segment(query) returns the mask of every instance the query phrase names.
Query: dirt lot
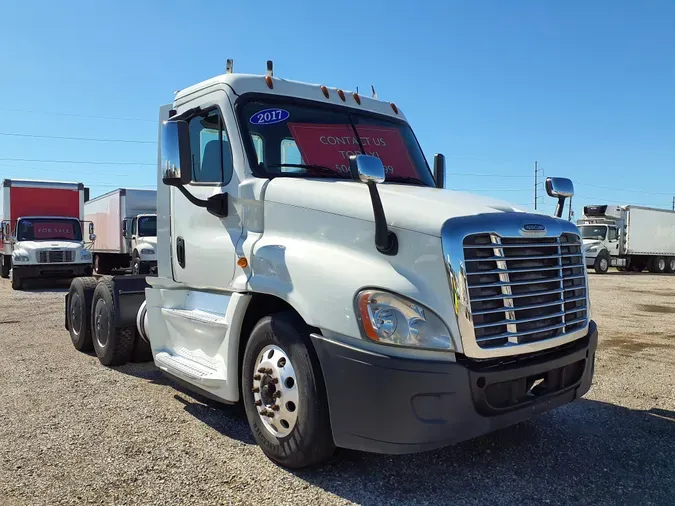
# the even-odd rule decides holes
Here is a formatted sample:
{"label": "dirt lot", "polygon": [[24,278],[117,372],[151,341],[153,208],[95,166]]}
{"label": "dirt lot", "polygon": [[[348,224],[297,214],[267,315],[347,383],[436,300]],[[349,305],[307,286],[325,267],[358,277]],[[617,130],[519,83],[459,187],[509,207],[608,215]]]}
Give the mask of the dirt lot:
{"label": "dirt lot", "polygon": [[67,284],[13,292],[5,279],[0,282],[0,495],[1,504],[293,504],[592,504],[675,504],[675,276],[610,273],[604,276],[591,274],[592,310],[601,334],[594,386],[583,400],[514,427],[446,449],[420,455],[389,457],[342,450],[330,464],[317,470],[292,473],[272,465],[254,445],[242,409],[211,404],[173,387],[150,364],[130,365],[113,370],[102,367],[96,358],[75,351],[63,326],[63,298]]}

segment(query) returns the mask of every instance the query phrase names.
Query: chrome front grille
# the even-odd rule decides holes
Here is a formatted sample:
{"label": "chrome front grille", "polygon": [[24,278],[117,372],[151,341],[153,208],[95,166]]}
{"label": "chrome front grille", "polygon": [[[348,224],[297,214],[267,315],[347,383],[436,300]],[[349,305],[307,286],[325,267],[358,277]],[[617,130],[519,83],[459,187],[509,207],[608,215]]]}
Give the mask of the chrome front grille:
{"label": "chrome front grille", "polygon": [[43,250],[38,252],[38,263],[65,263],[74,261],[74,252],[66,250]]}
{"label": "chrome front grille", "polygon": [[505,237],[492,233],[480,233],[466,236],[463,243],[466,281],[469,305],[476,344],[483,350],[530,343],[563,336],[585,328],[588,322],[586,279],[581,240],[577,234],[563,233],[556,237]]}

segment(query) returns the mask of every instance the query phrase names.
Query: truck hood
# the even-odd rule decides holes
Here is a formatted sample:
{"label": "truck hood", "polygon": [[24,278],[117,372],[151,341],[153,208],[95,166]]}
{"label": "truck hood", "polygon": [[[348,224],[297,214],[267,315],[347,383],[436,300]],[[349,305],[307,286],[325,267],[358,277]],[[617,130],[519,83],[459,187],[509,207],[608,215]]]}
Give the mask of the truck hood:
{"label": "truck hood", "polygon": [[44,241],[20,241],[15,244],[15,249],[23,249],[27,251],[56,249],[61,250],[76,250],[81,249],[83,245],[81,242],[71,241],[46,240]]}
{"label": "truck hood", "polygon": [[582,242],[585,249],[595,246],[603,244],[603,242],[597,239],[582,239]]}
{"label": "truck hood", "polygon": [[142,236],[144,237],[140,237],[137,239],[137,243],[140,247],[140,245],[148,245],[154,248],[156,248],[157,242],[157,237],[153,236]]}
{"label": "truck hood", "polygon": [[[447,219],[455,217],[488,213],[521,212],[525,211],[506,202],[483,196],[455,191],[425,187],[383,183],[378,187],[388,224],[393,227],[415,231],[434,236],[440,236],[442,225]],[[368,189],[366,184],[350,181],[316,180],[280,177],[271,180],[265,191],[264,199],[267,201],[320,211],[373,222],[373,211]]]}

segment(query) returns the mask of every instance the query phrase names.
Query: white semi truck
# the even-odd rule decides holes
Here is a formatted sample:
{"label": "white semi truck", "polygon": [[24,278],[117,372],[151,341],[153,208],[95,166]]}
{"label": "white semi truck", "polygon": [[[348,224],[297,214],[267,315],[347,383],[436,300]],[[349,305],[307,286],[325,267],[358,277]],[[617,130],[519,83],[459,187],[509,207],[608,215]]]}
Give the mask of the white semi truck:
{"label": "white semi truck", "polygon": [[619,270],[628,270],[640,272],[646,269],[653,273],[675,273],[675,211],[628,205],[590,205],[584,207],[584,216],[577,222],[583,240],[587,267],[592,268],[598,273],[606,273],[610,266],[614,266]]}
{"label": "white semi truck", "polygon": [[93,223],[96,237],[92,247],[94,271],[98,274],[109,274],[113,269],[130,267],[133,274],[147,274],[156,268],[156,206],[157,196],[155,190],[133,189],[120,188],[90,200],[84,204],[85,219]]}
{"label": "white semi truck", "polygon": [[11,278],[12,289],[22,289],[25,279],[38,278],[71,277],[91,274],[91,254],[85,246],[83,235],[83,209],[86,190],[82,183],[9,179],[5,179],[2,184],[0,204],[0,239],[2,248],[0,252],[0,277]]}
{"label": "white semi truck", "polygon": [[[127,276],[75,279],[66,298],[66,325],[76,349],[94,349],[103,365],[123,364],[149,343],[156,366],[173,379],[206,396],[225,403],[243,402],[253,435],[267,456],[281,465],[296,468],[324,461],[339,447],[385,453],[411,453],[441,447],[510,425],[579,398],[590,388],[598,333],[591,317],[581,241],[577,227],[566,220],[524,212],[502,201],[443,189],[444,157],[436,154],[432,172],[403,113],[396,105],[342,90],[275,78],[269,65],[265,76],[226,73],[178,92],[173,103],[161,109],[157,205],[158,277]],[[559,198],[556,216],[573,190],[570,180],[550,179],[548,193]]]}

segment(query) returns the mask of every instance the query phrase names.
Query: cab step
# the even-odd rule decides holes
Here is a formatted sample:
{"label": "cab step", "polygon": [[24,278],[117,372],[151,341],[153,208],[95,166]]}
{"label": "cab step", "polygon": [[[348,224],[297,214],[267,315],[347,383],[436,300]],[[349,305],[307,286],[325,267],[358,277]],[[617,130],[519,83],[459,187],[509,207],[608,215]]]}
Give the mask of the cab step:
{"label": "cab step", "polygon": [[174,354],[163,352],[158,353],[155,357],[155,363],[161,370],[202,386],[220,386],[225,382],[226,374],[226,370],[224,362],[220,359],[208,356],[200,350],[188,350],[184,348],[177,348]]}

